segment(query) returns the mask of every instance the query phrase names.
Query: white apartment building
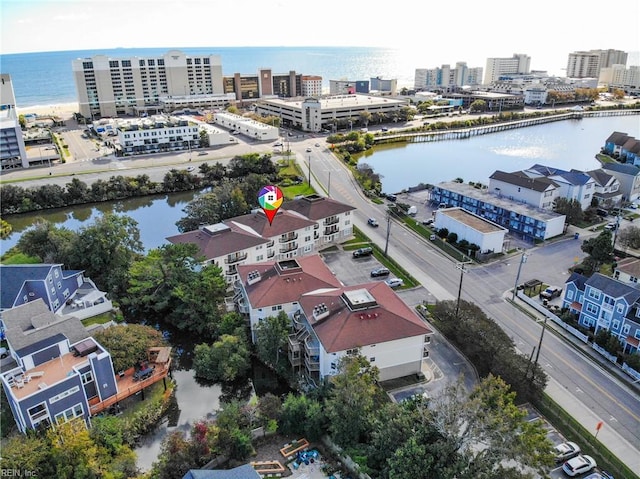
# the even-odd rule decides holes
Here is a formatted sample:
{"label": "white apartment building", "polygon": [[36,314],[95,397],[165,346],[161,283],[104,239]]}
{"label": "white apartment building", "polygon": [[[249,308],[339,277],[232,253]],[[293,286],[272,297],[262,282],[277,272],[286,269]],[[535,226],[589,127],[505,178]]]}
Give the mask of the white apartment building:
{"label": "white apartment building", "polygon": [[162,97],[197,95],[220,95],[224,94],[221,59],[218,55],[192,57],[178,50],[171,50],[161,56],[149,57],[114,58],[101,55],[73,60],[72,68],[77,91],[80,113],[87,118],[102,117],[114,117],[134,114],[135,108],[157,107]]}
{"label": "white apartment building", "polygon": [[486,64],[484,82],[487,85],[496,81],[504,74],[514,74],[512,73],[526,74],[530,73],[530,67],[531,57],[525,54],[513,54],[512,58],[488,58]]}
{"label": "white apartment building", "polygon": [[458,241],[465,240],[478,246],[480,253],[500,253],[503,249],[504,239],[509,230],[488,220],[459,207],[453,208],[444,208],[436,210],[434,226],[438,229],[446,229],[451,233],[455,233],[458,237]]}
{"label": "white apartment building", "polygon": [[155,115],[150,117],[130,119],[117,121],[116,128],[119,146],[123,155],[134,155],[165,152],[187,150],[199,147],[199,126],[185,117],[179,117],[164,115]]}
{"label": "white apartment building", "polygon": [[351,95],[341,95],[318,98],[296,98],[262,99],[256,103],[256,113],[263,115],[274,115],[280,117],[283,123],[300,128],[304,131],[319,132],[323,129],[331,129],[335,122],[357,121],[361,113],[366,111],[372,114],[378,113],[388,115],[398,112],[404,107],[409,105],[409,99],[372,96],[357,94]]}
{"label": "white apartment building", "polygon": [[414,88],[428,90],[433,88],[442,87],[446,88],[453,87],[461,87],[467,85],[477,85],[482,83],[482,75],[483,69],[480,67],[468,68],[466,62],[457,62],[454,69],[449,64],[445,64],[438,68],[428,69],[415,69]]}
{"label": "white apartment building", "polygon": [[301,80],[302,96],[309,97],[318,97],[322,95],[322,76],[302,75]]}
{"label": "white apartment building", "polygon": [[568,59],[566,76],[570,78],[599,78],[601,69],[610,67],[619,64],[626,65],[628,53],[618,50],[607,49],[606,50],[577,51],[569,54]]}
{"label": "white apartment building", "polygon": [[226,112],[218,112],[213,114],[213,120],[216,125],[228,129],[237,134],[241,134],[248,137],[262,141],[271,141],[279,139],[279,128],[274,126],[263,123],[238,115]]}
{"label": "white apartment building", "polygon": [[0,162],[1,170],[20,167],[28,168],[29,164],[22,132],[17,114],[15,97],[10,74],[0,74]]}

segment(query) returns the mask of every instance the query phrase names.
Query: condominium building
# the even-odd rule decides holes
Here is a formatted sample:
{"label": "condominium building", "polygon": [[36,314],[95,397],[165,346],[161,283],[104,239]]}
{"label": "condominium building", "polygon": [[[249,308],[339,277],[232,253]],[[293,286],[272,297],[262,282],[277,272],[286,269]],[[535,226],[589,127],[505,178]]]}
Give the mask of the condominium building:
{"label": "condominium building", "polygon": [[576,78],[598,78],[602,69],[610,67],[614,65],[626,65],[628,53],[618,50],[607,49],[609,50],[601,50],[579,51],[570,53],[568,59],[566,76]]}
{"label": "condominium building", "polygon": [[322,95],[322,77],[320,76],[303,75],[301,78],[302,96],[313,97],[317,97]]}
{"label": "condominium building", "polygon": [[474,85],[481,84],[483,70],[481,67],[475,68],[468,68],[466,62],[457,62],[454,68],[447,64],[445,64],[438,68],[428,69],[415,69],[414,87],[417,89],[423,89],[461,87],[467,85]]}
{"label": "condominium building", "polygon": [[490,84],[498,80],[501,75],[517,73],[524,74],[530,73],[530,67],[531,57],[525,54],[515,54],[509,58],[488,58],[486,64],[484,84]]}
{"label": "condominium building", "polygon": [[602,68],[598,79],[598,85],[613,89],[618,88],[623,90],[628,94],[634,94],[637,96],[640,91],[640,66],[631,66],[628,68],[621,64],[617,64],[610,67]]}
{"label": "condominium building", "polygon": [[16,110],[16,104],[15,97],[10,74],[0,74],[0,163],[2,170],[7,169],[21,167],[29,168],[29,162],[27,156],[21,128]]}

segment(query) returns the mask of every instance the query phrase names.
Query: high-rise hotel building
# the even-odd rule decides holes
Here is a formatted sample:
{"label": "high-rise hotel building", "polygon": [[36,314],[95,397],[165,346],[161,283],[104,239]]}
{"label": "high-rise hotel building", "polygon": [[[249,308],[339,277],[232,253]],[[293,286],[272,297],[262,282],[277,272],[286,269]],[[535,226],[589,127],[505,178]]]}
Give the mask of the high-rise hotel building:
{"label": "high-rise hotel building", "polygon": [[569,78],[598,78],[602,69],[611,67],[614,65],[626,65],[628,54],[622,51],[609,49],[607,50],[601,50],[579,51],[570,53],[568,59],[566,76]]}
{"label": "high-rise hotel building", "polygon": [[171,50],[160,56],[150,57],[111,58],[104,55],[96,55],[92,57],[73,60],[72,67],[77,90],[80,113],[87,118],[102,117],[114,117],[133,114],[148,107],[160,104],[161,98],[224,95],[221,59],[218,55],[190,56],[178,50]]}
{"label": "high-rise hotel building", "polygon": [[18,115],[16,109],[16,102],[10,74],[0,74],[0,164],[2,169],[7,169],[21,167],[29,168],[29,164],[24,141]]}
{"label": "high-rise hotel building", "polygon": [[486,64],[484,83],[485,85],[489,85],[499,79],[501,75],[508,74],[530,74],[530,67],[531,57],[524,54],[515,54],[510,58],[488,58]]}

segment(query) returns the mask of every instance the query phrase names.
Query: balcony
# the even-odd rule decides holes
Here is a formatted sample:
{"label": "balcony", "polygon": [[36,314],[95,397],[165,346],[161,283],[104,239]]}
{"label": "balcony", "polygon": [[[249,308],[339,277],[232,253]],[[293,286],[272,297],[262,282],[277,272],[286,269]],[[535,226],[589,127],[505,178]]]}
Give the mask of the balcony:
{"label": "balcony", "polygon": [[282,254],[297,250],[298,246],[297,243],[293,243],[288,246],[279,249],[279,253]]}
{"label": "balcony", "polygon": [[234,264],[247,259],[248,255],[248,253],[243,253],[245,254],[228,255],[228,257],[224,260],[225,264]]}
{"label": "balcony", "polygon": [[318,232],[316,231],[314,231],[314,234],[313,239],[316,240],[320,238],[320,236]]}
{"label": "balcony", "polygon": [[267,255],[267,259],[273,258],[275,255],[275,250],[268,250]]}
{"label": "balcony", "polygon": [[324,220],[323,223],[324,226],[328,226],[333,225],[339,223],[340,219],[337,217],[331,217]]}
{"label": "balcony", "polygon": [[309,373],[320,370],[320,367],[319,356],[310,356],[305,354],[305,366],[307,370]]}
{"label": "balcony", "polygon": [[298,237],[298,233],[292,233],[294,234],[283,235],[280,237],[279,242],[281,244],[290,242],[296,240]]}
{"label": "balcony", "polygon": [[339,228],[336,224],[336,226],[329,227],[324,229],[324,236],[327,236],[335,234],[339,232]]}
{"label": "balcony", "polygon": [[269,248],[273,247],[274,245],[274,240],[271,240],[271,241],[267,243],[266,247]]}

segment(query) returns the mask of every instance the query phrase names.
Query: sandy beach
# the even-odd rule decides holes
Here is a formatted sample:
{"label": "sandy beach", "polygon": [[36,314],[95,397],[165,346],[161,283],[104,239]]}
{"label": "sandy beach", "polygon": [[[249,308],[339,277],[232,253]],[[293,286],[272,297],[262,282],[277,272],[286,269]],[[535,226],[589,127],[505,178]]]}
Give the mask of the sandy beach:
{"label": "sandy beach", "polygon": [[17,115],[35,114],[39,116],[45,116],[52,115],[60,117],[64,119],[73,117],[73,114],[79,111],[79,107],[77,102],[72,102],[68,103],[47,105],[41,105],[25,107],[16,106]]}

